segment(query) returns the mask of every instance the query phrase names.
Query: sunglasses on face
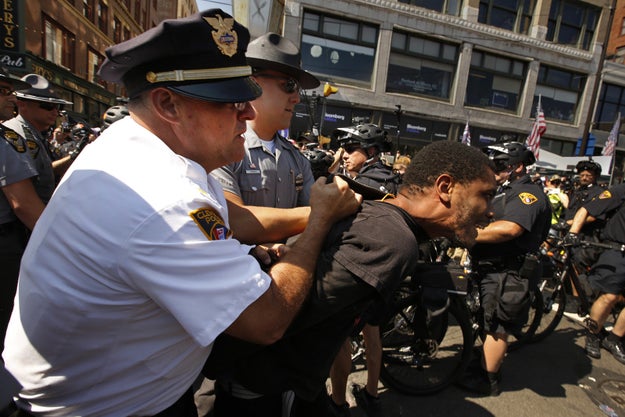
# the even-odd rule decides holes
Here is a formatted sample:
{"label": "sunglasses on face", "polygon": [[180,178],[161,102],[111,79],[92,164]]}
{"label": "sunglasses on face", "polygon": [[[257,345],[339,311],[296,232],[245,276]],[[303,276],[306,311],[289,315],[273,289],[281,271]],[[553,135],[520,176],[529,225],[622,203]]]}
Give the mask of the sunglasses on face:
{"label": "sunglasses on face", "polygon": [[301,90],[301,88],[297,80],[290,77],[286,77],[261,73],[253,74],[257,77],[261,77],[264,78],[273,79],[281,81],[280,86],[283,91],[288,94],[292,94]]}
{"label": "sunglasses on face", "polygon": [[357,145],[346,145],[344,149],[345,149],[345,152],[350,153],[352,153],[360,149],[361,149],[361,147]]}
{"label": "sunglasses on face", "polygon": [[3,96],[8,96],[13,95],[15,94],[15,90],[11,88],[7,87],[0,87],[0,95]]}
{"label": "sunglasses on face", "polygon": [[51,103],[41,102],[38,104],[39,108],[46,110],[46,111],[57,110],[57,111],[61,109],[61,105],[56,103]]}

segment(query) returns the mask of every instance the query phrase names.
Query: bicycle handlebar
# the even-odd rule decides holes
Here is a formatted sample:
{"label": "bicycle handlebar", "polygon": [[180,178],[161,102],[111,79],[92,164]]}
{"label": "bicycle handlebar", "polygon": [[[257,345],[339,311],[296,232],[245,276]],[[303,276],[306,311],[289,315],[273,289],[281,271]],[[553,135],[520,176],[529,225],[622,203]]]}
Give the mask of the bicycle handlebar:
{"label": "bicycle handlebar", "polygon": [[618,250],[625,253],[625,244],[611,243],[606,243],[590,241],[583,240],[576,243],[565,243],[559,242],[560,246],[565,247],[576,247],[581,246],[586,247],[590,246],[595,247],[606,249],[611,249]]}

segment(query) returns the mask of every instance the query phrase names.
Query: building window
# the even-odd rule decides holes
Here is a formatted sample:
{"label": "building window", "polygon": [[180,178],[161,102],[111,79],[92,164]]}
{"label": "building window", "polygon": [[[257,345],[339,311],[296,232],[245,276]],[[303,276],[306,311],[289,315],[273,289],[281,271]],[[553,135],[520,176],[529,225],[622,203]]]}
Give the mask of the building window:
{"label": "building window", "polygon": [[416,6],[425,8],[436,11],[441,13],[453,15],[459,15],[461,0],[397,0],[401,3],[411,4]]}
{"label": "building window", "polygon": [[122,41],[121,36],[122,30],[122,26],[120,20],[116,17],[114,17],[113,22],[113,40],[116,44],[121,42]]}
{"label": "building window", "polygon": [[102,1],[104,0],[99,0],[97,7],[97,26],[102,32],[106,33],[108,25],[108,6]]}
{"label": "building window", "polygon": [[610,131],[619,112],[620,112],[622,117],[625,116],[625,87],[612,84],[603,83],[597,105],[597,109],[594,122],[594,128],[605,131]]}
{"label": "building window", "polygon": [[574,122],[577,109],[577,104],[580,100],[581,93],[585,87],[586,79],[586,75],[548,66],[541,65],[538,76],[532,112],[532,117],[534,117],[539,97],[541,95],[541,103],[546,119],[550,119],[568,122]]}
{"label": "building window", "polygon": [[131,37],[130,31],[128,27],[124,26],[123,29],[123,40],[129,40]]}
{"label": "building window", "polygon": [[88,46],[88,53],[87,60],[88,58],[87,67],[87,81],[94,83],[98,83],[104,86],[105,85],[104,81],[98,80],[96,76],[97,71],[104,60],[104,56],[103,56],[94,49]]}
{"label": "building window", "polygon": [[94,15],[95,17],[94,10],[94,0],[83,0],[83,14],[89,21],[94,22]]}
{"label": "building window", "polygon": [[547,40],[560,44],[568,45],[587,50],[589,51],[596,27],[602,9],[593,6],[569,0],[552,0],[548,26]]}
{"label": "building window", "polygon": [[71,33],[46,16],[44,16],[44,24],[45,30],[43,43],[45,47],[44,55],[46,60],[50,61],[71,71],[75,71],[75,62],[74,64],[75,55],[74,51],[75,45],[75,36]]}
{"label": "building window", "polygon": [[523,34],[527,34],[530,26],[535,6],[535,0],[480,0],[479,8],[478,21],[482,23]]}
{"label": "building window", "polygon": [[306,11],[303,18],[302,53],[302,64],[305,69],[324,76],[333,80],[342,80],[363,85],[370,86],[373,76],[377,41],[378,37],[378,27],[355,21],[347,20],[332,16]]}
{"label": "building window", "polygon": [[433,39],[400,32],[393,32],[392,42],[386,89],[387,92],[402,93],[414,95],[421,95],[440,98],[449,100],[458,57],[458,45],[439,41]]}
{"label": "building window", "polygon": [[620,33],[621,35],[625,35],[625,17],[623,20],[622,18],[621,24],[621,28]]}
{"label": "building window", "polygon": [[472,56],[467,86],[466,105],[487,108],[494,108],[500,110],[506,110],[514,112],[518,111],[519,97],[523,89],[527,68],[526,62],[507,57],[474,50]]}

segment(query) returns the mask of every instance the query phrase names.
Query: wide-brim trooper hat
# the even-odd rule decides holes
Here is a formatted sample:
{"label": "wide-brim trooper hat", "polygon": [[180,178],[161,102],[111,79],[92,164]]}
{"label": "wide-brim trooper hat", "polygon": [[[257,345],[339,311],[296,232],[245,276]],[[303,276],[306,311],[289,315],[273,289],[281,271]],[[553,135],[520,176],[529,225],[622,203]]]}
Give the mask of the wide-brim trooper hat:
{"label": "wide-brim trooper hat", "polygon": [[136,97],[139,93],[159,87],[167,87],[181,94],[203,100],[219,102],[244,102],[253,100],[262,94],[262,90],[250,76],[252,72],[245,59],[245,51],[250,38],[249,31],[221,9],[209,9],[184,18],[165,20],[155,27],[129,40],[110,47],[105,52],[107,56],[98,73],[101,78],[108,81],[123,83],[130,97]]}
{"label": "wide-brim trooper hat", "polygon": [[303,89],[311,89],[319,86],[320,82],[315,76],[301,68],[301,55],[299,50],[295,44],[289,40],[276,33],[269,32],[261,36],[250,43],[246,54],[248,63],[256,69],[271,69],[288,75],[294,78]]}
{"label": "wide-brim trooper hat", "polygon": [[21,80],[28,84],[30,88],[22,89],[16,92],[16,96],[21,99],[58,104],[72,104],[72,102],[62,99],[51,86],[49,81],[41,75],[35,74],[28,74],[21,78]]}
{"label": "wide-brim trooper hat", "polygon": [[32,85],[17,78],[13,78],[5,67],[0,67],[0,81],[8,83],[16,90],[20,90],[30,88]]}

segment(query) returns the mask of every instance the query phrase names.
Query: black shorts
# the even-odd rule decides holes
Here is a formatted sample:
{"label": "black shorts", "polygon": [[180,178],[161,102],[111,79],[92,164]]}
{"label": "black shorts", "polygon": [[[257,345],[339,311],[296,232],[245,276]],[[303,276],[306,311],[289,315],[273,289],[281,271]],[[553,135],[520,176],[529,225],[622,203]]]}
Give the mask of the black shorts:
{"label": "black shorts", "polygon": [[617,250],[608,249],[601,254],[598,260],[589,273],[588,278],[591,286],[595,289],[602,292],[610,294],[625,294],[625,253]]}
{"label": "black shorts", "polygon": [[531,304],[529,294],[529,283],[526,278],[521,278],[516,271],[508,271],[504,272],[496,272],[485,274],[480,281],[480,290],[481,302],[484,313],[484,328],[487,332],[498,333],[514,334],[519,332],[528,320],[529,309]]}

